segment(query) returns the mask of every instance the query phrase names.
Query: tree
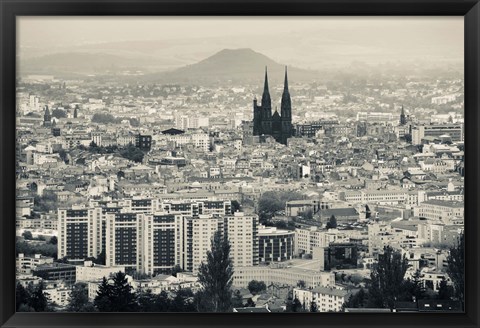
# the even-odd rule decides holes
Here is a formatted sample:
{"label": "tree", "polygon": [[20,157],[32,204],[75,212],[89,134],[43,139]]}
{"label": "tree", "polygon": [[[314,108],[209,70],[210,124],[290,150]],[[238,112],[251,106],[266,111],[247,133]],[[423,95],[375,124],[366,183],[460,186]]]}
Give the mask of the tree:
{"label": "tree", "polygon": [[122,122],[121,121],[121,119],[117,119],[116,117],[111,114],[107,113],[95,113],[92,118],[91,121],[95,123],[99,123],[106,124],[113,123],[113,124]]}
{"label": "tree", "polygon": [[255,307],[256,305],[252,298],[249,298],[244,306],[245,307]]}
{"label": "tree", "polygon": [[33,238],[33,236],[31,232],[29,231],[24,231],[22,234],[23,238],[26,240],[32,240]]}
{"label": "tree", "polygon": [[48,212],[52,210],[56,210],[58,206],[57,196],[56,195],[53,191],[49,190],[45,190],[42,196],[35,195],[34,200],[34,211],[41,212]]}
{"label": "tree", "polygon": [[112,299],[112,287],[108,281],[106,277],[103,277],[102,281],[97,291],[97,294],[94,300],[94,304],[97,309],[101,312],[110,312],[113,310]]}
{"label": "tree", "polygon": [[128,146],[120,151],[120,155],[125,158],[135,162],[139,163],[143,161],[144,154],[141,150],[130,144]]}
{"label": "tree", "polygon": [[36,312],[44,312],[47,310],[48,304],[48,298],[44,291],[45,287],[45,286],[42,280],[34,290],[29,300],[28,305],[33,308]]}
{"label": "tree", "polygon": [[361,275],[357,274],[354,274],[350,276],[350,280],[355,286],[359,284],[363,279]]}
{"label": "tree", "polygon": [[423,283],[421,280],[421,274],[420,270],[416,270],[416,271],[413,276],[412,279],[408,279],[406,283],[411,298],[415,297],[415,300],[420,300],[425,298],[425,293],[426,291]]}
{"label": "tree", "polygon": [[106,257],[105,250],[102,250],[97,256],[95,260],[93,262],[96,264],[105,265],[106,263]]}
{"label": "tree", "polygon": [[64,163],[67,163],[68,161],[68,157],[66,151],[63,149],[61,149],[58,154],[59,154],[60,157]]}
{"label": "tree", "polygon": [[299,280],[297,283],[297,287],[301,288],[305,288],[306,286],[306,284],[304,280]]}
{"label": "tree", "polygon": [[111,283],[104,277],[100,285],[95,298],[94,303],[98,310],[102,312],[134,312],[138,309],[137,296],[133,291],[133,287],[129,284],[124,272],[119,271],[112,277]]}
{"label": "tree", "polygon": [[318,312],[318,307],[317,303],[315,299],[314,298],[310,304],[310,312],[314,313]]}
{"label": "tree", "polygon": [[194,300],[194,295],[191,289],[187,288],[182,288],[177,291],[175,296],[171,303],[169,310],[172,312],[193,312],[195,311]]}
{"label": "tree", "polygon": [[156,296],[154,301],[155,303],[155,305],[156,311],[161,312],[167,312],[170,310],[171,306],[171,301],[166,291],[162,291],[161,293]]}
{"label": "tree", "polygon": [[248,287],[249,290],[252,295],[255,295],[262,292],[266,290],[266,284],[262,281],[253,280],[249,282]]}
{"label": "tree", "polygon": [[89,302],[88,295],[88,289],[85,283],[78,283],[74,285],[70,294],[70,298],[67,310],[71,312],[91,312],[95,311],[93,304]]}
{"label": "tree", "polygon": [[234,295],[232,301],[232,306],[235,308],[243,307],[243,298],[241,294],[240,290],[236,290],[234,293]]}
{"label": "tree", "polygon": [[48,256],[52,257],[56,259],[57,257],[57,245],[47,244],[33,245],[26,242],[21,242],[17,239],[15,250],[17,255],[20,253],[27,255],[42,254],[40,255]]}
{"label": "tree", "polygon": [[459,237],[456,245],[451,248],[449,256],[447,258],[447,272],[454,285],[454,296],[459,300],[463,302],[464,301],[465,277],[465,249],[464,232]]}
{"label": "tree", "polygon": [[204,290],[200,291],[203,301],[202,307],[207,311],[216,312],[229,312],[231,309],[231,290],[233,271],[233,267],[230,255],[230,245],[227,238],[222,238],[220,231],[217,231],[212,239],[211,250],[207,252],[207,261],[202,263],[199,268],[198,280]]}
{"label": "tree", "polygon": [[238,211],[240,211],[241,207],[240,203],[236,200],[232,200],[231,203],[231,207],[232,213],[234,213]]}
{"label": "tree", "polygon": [[111,296],[112,302],[112,308],[114,312],[133,312],[137,310],[136,295],[133,291],[133,287],[129,283],[124,272],[118,271],[113,277],[113,283]]}
{"label": "tree", "polygon": [[58,240],[56,236],[54,236],[50,238],[49,243],[49,244],[56,245],[58,244]]}
{"label": "tree", "polygon": [[292,308],[292,312],[302,312],[303,308],[303,306],[299,299],[296,296],[293,301]]}
{"label": "tree", "polygon": [[286,302],[286,305],[285,312],[293,312],[293,298],[291,290],[290,292],[289,290]]}
{"label": "tree", "polygon": [[157,310],[156,296],[154,295],[150,289],[148,289],[148,290],[140,292],[138,295],[138,303],[139,311],[142,312],[156,312]]}
{"label": "tree", "polygon": [[393,309],[394,303],[398,297],[404,290],[404,278],[408,263],[408,262],[404,254],[403,258],[399,251],[394,251],[392,247],[386,246],[383,254],[379,255],[379,260],[377,264],[373,266],[371,273],[371,277],[368,290],[369,290],[369,297],[370,305],[374,307],[387,308]]}
{"label": "tree", "polygon": [[276,212],[280,211],[285,209],[286,203],[287,201],[304,199],[300,193],[296,192],[288,191],[269,191],[262,194],[258,201],[258,212],[260,216],[260,219],[268,219],[275,215]]}
{"label": "tree", "polygon": [[18,283],[16,285],[16,309],[18,312],[20,308],[23,304],[23,306],[27,305],[28,307],[28,304],[30,296],[29,292],[24,288],[22,284]]}
{"label": "tree", "polygon": [[360,290],[356,293],[351,295],[348,300],[344,303],[343,307],[346,308],[364,308],[366,305],[368,301],[368,295],[364,288],[360,288]]}
{"label": "tree", "polygon": [[443,300],[449,300],[454,296],[454,292],[453,287],[448,285],[447,281],[444,277],[439,284],[438,295],[438,299]]}
{"label": "tree", "polygon": [[174,266],[171,270],[171,275],[176,277],[178,272],[179,273],[186,271],[180,267],[181,266],[177,264],[177,265]]}
{"label": "tree", "polygon": [[35,310],[31,307],[29,305],[25,304],[22,303],[17,310],[17,312],[35,312]]}
{"label": "tree", "polygon": [[326,228],[329,229],[333,229],[337,228],[337,221],[335,216],[333,215],[331,215],[331,216],[328,220],[326,224]]}
{"label": "tree", "polygon": [[370,219],[371,218],[371,214],[372,214],[370,209],[368,205],[365,205],[366,219]]}

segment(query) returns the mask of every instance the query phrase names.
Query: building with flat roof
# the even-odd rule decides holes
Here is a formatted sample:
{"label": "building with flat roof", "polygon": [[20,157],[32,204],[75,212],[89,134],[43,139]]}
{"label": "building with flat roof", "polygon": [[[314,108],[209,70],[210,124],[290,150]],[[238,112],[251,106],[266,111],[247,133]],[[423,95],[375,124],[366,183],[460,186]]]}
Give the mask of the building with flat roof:
{"label": "building with flat roof", "polygon": [[412,128],[412,144],[417,145],[422,144],[422,140],[426,137],[439,137],[448,134],[453,142],[458,141],[464,141],[464,129],[463,124],[459,123],[451,124],[441,124],[419,125],[414,125]]}
{"label": "building with flat roof", "polygon": [[45,280],[61,280],[68,284],[73,284],[76,280],[76,266],[71,264],[59,263],[55,262],[55,263],[39,265],[32,272],[33,276],[39,277]]}
{"label": "building with flat roof", "polygon": [[294,231],[278,229],[274,227],[266,227],[261,225],[258,232],[259,248],[259,261],[265,263],[276,262],[280,262],[292,259],[294,250],[294,239],[295,233]]}
{"label": "building with flat roof", "polygon": [[310,309],[312,301],[316,303],[318,312],[340,312],[343,305],[350,295],[348,291],[341,289],[333,287],[335,286],[329,287],[320,286],[312,289],[294,288],[294,295],[306,309]]}
{"label": "building with flat roof", "polygon": [[95,264],[91,261],[85,261],[83,266],[76,266],[76,282],[84,282],[101,280],[104,277],[108,278],[118,272],[125,272],[125,268],[121,266],[114,266],[110,267],[103,265]]}
{"label": "building with flat roof", "polygon": [[314,214],[315,213],[320,209],[320,201],[316,200],[291,200],[293,201],[288,201],[286,202],[285,211],[285,215],[288,216],[297,216],[303,213],[310,211]]}
{"label": "building with flat roof", "polygon": [[446,222],[451,219],[455,217],[460,218],[464,218],[464,202],[458,201],[453,201],[432,199],[423,202],[417,206],[414,207],[414,216],[431,220],[438,221],[442,221]]}
{"label": "building with flat roof", "polygon": [[236,267],[233,277],[233,286],[243,288],[247,288],[249,282],[253,280],[263,281],[266,285],[275,284],[281,286],[296,286],[299,280],[304,281],[307,288],[310,287],[325,286],[327,287],[335,285],[335,277],[333,272],[323,272],[319,270],[307,269],[300,266],[290,266],[287,262],[283,262],[281,266],[279,263],[272,265],[263,265],[248,267]]}
{"label": "building with flat roof", "polygon": [[29,274],[32,270],[34,270],[37,266],[47,264],[53,264],[53,257],[49,257],[38,254],[27,256],[25,254],[21,253],[17,255],[16,264],[17,273]]}

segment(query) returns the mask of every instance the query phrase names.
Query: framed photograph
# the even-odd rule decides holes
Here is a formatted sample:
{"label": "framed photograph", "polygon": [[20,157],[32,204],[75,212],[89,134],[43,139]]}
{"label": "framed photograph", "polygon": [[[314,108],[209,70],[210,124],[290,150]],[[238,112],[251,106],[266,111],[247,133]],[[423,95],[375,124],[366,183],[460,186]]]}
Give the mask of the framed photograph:
{"label": "framed photograph", "polygon": [[324,326],[353,327],[357,326],[478,327],[479,267],[479,96],[480,6],[477,1],[299,1],[99,1],[1,0],[1,156],[0,327],[67,327]]}

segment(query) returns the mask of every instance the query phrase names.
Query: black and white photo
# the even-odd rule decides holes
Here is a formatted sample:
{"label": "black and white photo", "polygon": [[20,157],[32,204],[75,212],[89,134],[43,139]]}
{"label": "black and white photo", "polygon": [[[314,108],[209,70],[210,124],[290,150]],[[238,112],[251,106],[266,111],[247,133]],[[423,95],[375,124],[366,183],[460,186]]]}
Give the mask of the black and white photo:
{"label": "black and white photo", "polygon": [[166,312],[297,313],[460,313],[465,311],[465,220],[464,16],[274,16],[202,16],[139,17],[75,16],[18,16],[17,20],[16,129],[16,204],[16,269],[16,312]]}

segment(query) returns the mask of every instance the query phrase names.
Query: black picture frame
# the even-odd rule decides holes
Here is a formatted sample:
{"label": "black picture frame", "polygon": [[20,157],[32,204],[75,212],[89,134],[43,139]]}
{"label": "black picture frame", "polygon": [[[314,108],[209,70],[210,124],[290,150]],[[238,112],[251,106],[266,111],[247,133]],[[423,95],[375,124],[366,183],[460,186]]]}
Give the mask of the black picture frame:
{"label": "black picture frame", "polygon": [[[231,1],[211,0],[104,0],[100,1],[86,0],[0,0],[1,20],[1,79],[0,97],[1,101],[0,116],[1,127],[0,138],[0,211],[0,321],[1,327],[127,327],[246,326],[254,327],[273,326],[300,326],[304,327],[323,326],[346,327],[374,326],[449,327],[479,327],[479,264],[479,202],[480,128],[480,77],[479,73],[480,49],[480,5],[477,0],[302,0],[235,0]],[[441,313],[437,314],[401,313],[350,313],[304,314],[274,313],[270,314],[250,313],[241,314],[181,313],[15,313],[15,206],[15,144],[15,82],[16,16],[23,15],[95,15],[243,15],[296,15],[300,16],[321,15],[439,15],[443,16],[460,15],[465,17],[465,129],[466,149],[465,166],[466,170],[465,189],[466,276],[465,313]]]}

